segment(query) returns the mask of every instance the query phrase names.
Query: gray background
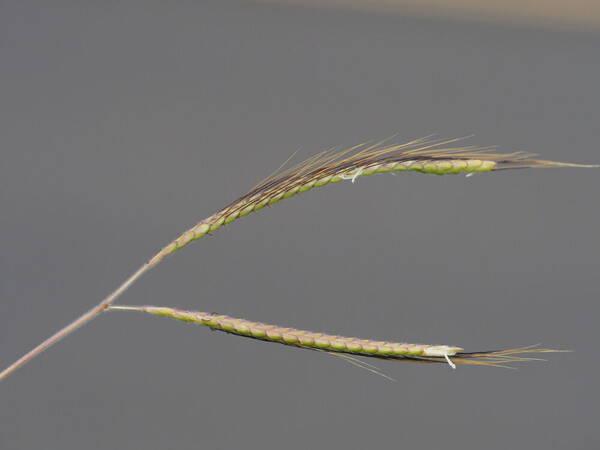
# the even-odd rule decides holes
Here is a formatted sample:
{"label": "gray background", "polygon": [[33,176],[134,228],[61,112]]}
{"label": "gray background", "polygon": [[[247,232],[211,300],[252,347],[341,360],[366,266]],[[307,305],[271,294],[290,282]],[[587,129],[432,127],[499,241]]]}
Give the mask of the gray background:
{"label": "gray background", "polygon": [[[168,320],[130,313],[111,313],[99,318],[0,384],[0,443],[2,449],[228,449],[232,448],[589,449],[598,448],[598,286],[599,172],[592,170],[566,169],[510,172],[472,177],[378,176],[320,189],[246,218],[185,249],[156,268],[124,296],[122,303],[167,305],[218,312],[290,326],[374,338],[454,344],[477,350],[537,343],[576,350],[512,370],[380,362],[378,366],[399,381],[393,383],[327,355],[237,338]],[[334,145],[349,145],[398,133],[398,141],[435,133],[447,138],[476,133],[469,143],[536,152],[549,159],[598,163],[600,35],[409,18],[404,16],[228,2],[0,2],[1,99],[0,116],[0,360],[3,367],[95,303],[172,237],[237,197],[298,149],[297,160]]]}

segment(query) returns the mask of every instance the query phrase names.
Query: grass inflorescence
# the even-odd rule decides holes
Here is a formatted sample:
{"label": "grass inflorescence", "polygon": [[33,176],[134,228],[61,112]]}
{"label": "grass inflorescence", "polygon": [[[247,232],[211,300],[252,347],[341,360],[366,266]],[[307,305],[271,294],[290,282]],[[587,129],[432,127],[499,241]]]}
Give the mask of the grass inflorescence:
{"label": "grass inflorescence", "polygon": [[206,326],[212,329],[243,337],[300,348],[365,357],[410,362],[448,363],[453,367],[457,364],[466,364],[499,367],[504,367],[509,363],[538,360],[539,358],[524,357],[518,355],[557,352],[563,351],[532,346],[491,351],[473,352],[466,352],[461,347],[445,345],[434,345],[384,341],[351,337],[321,333],[246,320],[216,313],[189,311],[166,307],[113,305],[108,310],[121,310],[138,311],[190,323]]}
{"label": "grass inflorescence", "polygon": [[[514,169],[553,167],[598,167],[594,166],[534,159],[533,155],[519,152],[502,154],[493,152],[493,147],[453,146],[460,139],[442,140],[427,137],[400,144],[390,144],[385,141],[362,144],[340,151],[325,151],[289,168],[276,171],[239,198],[207,218],[202,220],[180,235],[151,258],[114,291],[93,308],[50,337],[2,371],[0,375],[0,381],[57,342],[111,307],[120,296],[146,272],[172,253],[236,220],[280,201],[310,190],[346,180],[353,183],[360,177],[383,173],[390,173],[411,171],[439,175],[485,173]],[[489,352],[464,353],[449,346],[429,346],[429,350],[410,344],[396,344],[400,346],[413,346],[412,351],[419,347],[429,355],[397,355],[400,359],[424,362],[449,362],[450,355],[456,363],[494,365],[531,359],[517,356],[524,353],[553,351],[548,349],[530,348],[513,349]],[[334,353],[345,353],[394,359],[390,356],[339,350],[333,347],[321,349]],[[327,342],[347,346],[350,338],[336,337]],[[258,322],[250,322],[239,319],[231,319],[249,325],[257,326]],[[371,348],[374,341],[353,339],[351,343],[370,342]],[[305,348],[313,348],[308,345],[294,345]],[[387,352],[388,346],[382,344],[382,348]],[[436,356],[434,347],[441,352]],[[224,327],[223,331],[234,332]],[[235,333],[255,337],[240,332]]]}

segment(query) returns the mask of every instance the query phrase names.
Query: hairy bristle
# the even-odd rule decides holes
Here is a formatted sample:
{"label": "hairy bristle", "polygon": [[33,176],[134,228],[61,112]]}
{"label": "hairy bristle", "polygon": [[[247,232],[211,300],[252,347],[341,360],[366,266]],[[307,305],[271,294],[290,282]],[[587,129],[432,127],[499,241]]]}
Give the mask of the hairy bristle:
{"label": "hairy bristle", "polygon": [[423,137],[401,144],[388,144],[389,139],[377,142],[360,144],[340,151],[330,150],[313,156],[285,170],[279,170],[260,182],[250,190],[221,210],[220,214],[227,215],[242,207],[247,207],[249,199],[258,203],[263,197],[272,197],[315,180],[342,175],[367,169],[374,166],[411,161],[419,161],[433,163],[437,161],[466,160],[490,161],[497,164],[492,170],[501,170],[523,168],[562,167],[599,167],[595,165],[576,164],[534,159],[535,154],[522,152],[502,153],[493,153],[496,147],[466,146],[448,146],[466,138],[459,138],[443,140],[430,137]]}
{"label": "hairy bristle", "polygon": [[[523,362],[538,361],[545,361],[545,359],[534,357],[517,356],[524,355],[548,353],[554,353],[571,352],[567,350],[541,348],[537,345],[523,347],[502,349],[503,350],[472,352],[462,352],[458,353],[452,357],[452,361],[456,364],[464,364],[486,366],[491,367],[514,368],[506,364]],[[437,358],[427,358],[430,362],[447,363],[445,358],[435,357]]]}

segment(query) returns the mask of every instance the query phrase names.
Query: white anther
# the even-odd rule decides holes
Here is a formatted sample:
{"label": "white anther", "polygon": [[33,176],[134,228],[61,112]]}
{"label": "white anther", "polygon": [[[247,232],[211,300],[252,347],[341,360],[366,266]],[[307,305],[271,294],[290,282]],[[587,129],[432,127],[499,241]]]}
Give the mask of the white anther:
{"label": "white anther", "polygon": [[361,166],[354,174],[351,180],[352,183],[354,183],[357,177],[360,176],[363,171],[363,169]]}
{"label": "white anther", "polygon": [[363,171],[363,166],[355,171],[353,175],[340,174],[339,177],[343,179],[344,180],[351,180],[352,183],[355,183],[356,178],[360,176],[361,175]]}
{"label": "white anther", "polygon": [[456,365],[452,362],[448,355],[449,354],[444,354],[444,357],[452,369],[456,369]]}

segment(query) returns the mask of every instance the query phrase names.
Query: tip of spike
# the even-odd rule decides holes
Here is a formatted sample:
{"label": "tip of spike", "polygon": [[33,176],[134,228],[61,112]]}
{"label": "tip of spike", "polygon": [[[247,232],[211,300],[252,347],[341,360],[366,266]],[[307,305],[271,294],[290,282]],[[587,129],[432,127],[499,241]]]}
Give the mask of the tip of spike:
{"label": "tip of spike", "polygon": [[498,367],[513,368],[505,364],[518,362],[537,361],[545,361],[544,359],[526,356],[519,356],[526,354],[559,353],[571,352],[571,350],[541,348],[537,345],[493,351],[466,353],[457,353],[453,360],[460,364],[468,364]]}
{"label": "tip of spike", "polygon": [[538,167],[564,167],[587,168],[596,168],[600,167],[600,164],[585,164],[571,163],[541,160],[536,161],[540,166]]}
{"label": "tip of spike", "polygon": [[600,164],[587,164],[571,163],[555,161],[534,159],[521,157],[517,157],[499,161],[499,169],[526,168],[557,168],[561,167],[580,168],[596,168],[600,167]]}

